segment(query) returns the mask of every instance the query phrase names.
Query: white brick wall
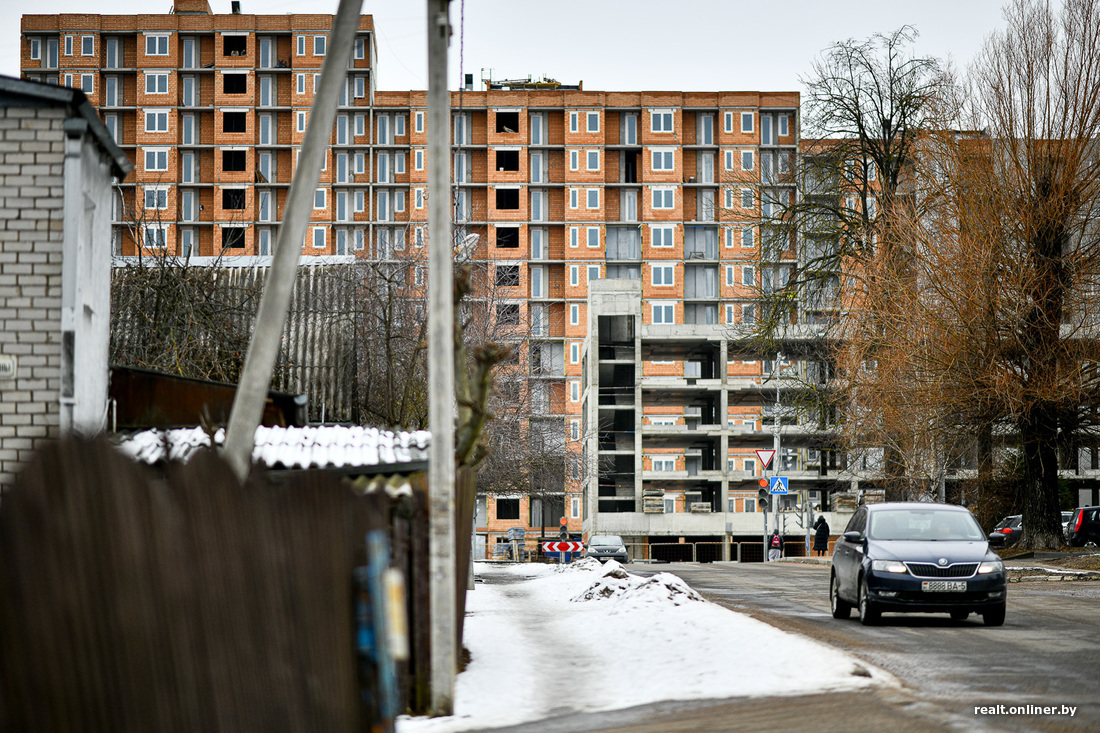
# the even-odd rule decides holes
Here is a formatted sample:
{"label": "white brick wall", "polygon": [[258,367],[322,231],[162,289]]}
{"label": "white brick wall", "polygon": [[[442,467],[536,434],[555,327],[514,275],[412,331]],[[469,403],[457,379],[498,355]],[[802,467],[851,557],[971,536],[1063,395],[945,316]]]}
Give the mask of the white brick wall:
{"label": "white brick wall", "polygon": [[10,359],[18,360],[14,378],[6,374],[0,380],[0,491],[11,485],[19,469],[44,440],[58,438],[63,430],[89,436],[103,430],[106,411],[110,286],[110,204],[112,171],[130,169],[123,159],[114,160],[81,108],[18,105],[41,98],[31,89],[14,88],[0,107],[0,354],[10,369]]}
{"label": "white brick wall", "polygon": [[58,437],[61,352],[61,302],[63,223],[63,184],[65,137],[62,126],[66,114],[64,109],[0,107],[0,353],[18,358],[18,369],[15,380],[0,380],[0,488],[9,487],[19,466],[28,459],[40,440]]}

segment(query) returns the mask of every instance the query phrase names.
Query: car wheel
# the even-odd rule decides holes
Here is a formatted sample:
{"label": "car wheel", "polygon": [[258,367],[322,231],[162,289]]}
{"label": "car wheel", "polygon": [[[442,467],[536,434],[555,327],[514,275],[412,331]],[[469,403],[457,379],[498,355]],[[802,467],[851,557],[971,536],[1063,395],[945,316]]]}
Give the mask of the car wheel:
{"label": "car wheel", "polygon": [[969,615],[969,611],[960,610],[950,611],[950,616],[952,620],[961,622],[966,620]]}
{"label": "car wheel", "polygon": [[858,603],[859,617],[861,624],[868,626],[876,624],[880,620],[881,612],[877,606],[869,597],[866,580],[862,578],[859,586]]}
{"label": "car wheel", "polygon": [[1001,626],[1004,624],[1006,612],[1006,605],[1002,603],[997,606],[989,610],[982,613],[984,624],[987,626]]}
{"label": "car wheel", "polygon": [[849,619],[853,607],[839,596],[838,583],[835,574],[831,574],[830,581],[830,600],[832,616],[835,619]]}

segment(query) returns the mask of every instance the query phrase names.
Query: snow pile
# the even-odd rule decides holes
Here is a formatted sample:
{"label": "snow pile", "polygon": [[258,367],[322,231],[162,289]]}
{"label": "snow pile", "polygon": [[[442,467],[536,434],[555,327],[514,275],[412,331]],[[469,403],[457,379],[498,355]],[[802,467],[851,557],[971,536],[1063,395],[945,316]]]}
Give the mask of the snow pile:
{"label": "snow pile", "polygon": [[464,644],[472,660],[455,682],[455,716],[438,718],[399,718],[398,733],[439,733],[487,729],[572,714],[620,709],[661,701],[800,694],[853,689],[884,683],[889,677],[874,669],[869,673],[854,657],[809,639],[789,633],[708,602],[677,577],[664,573],[645,579],[625,572],[616,562],[601,566],[594,561],[564,566],[528,564],[504,565],[474,563],[480,582],[467,598]]}
{"label": "snow pile", "polygon": [[[681,579],[669,573],[659,573],[649,578],[644,578],[627,573],[615,560],[609,560],[601,577],[580,594],[575,596],[570,600],[577,602],[612,599],[626,603],[628,610],[636,603],[655,603],[670,602],[676,606],[689,602],[704,602],[704,599]],[[618,612],[621,604],[617,604],[612,613]]]}
{"label": "snow pile", "polygon": [[617,561],[613,560],[606,560],[607,565],[597,559],[589,557],[585,557],[566,564],[556,564],[550,566],[557,572],[567,572],[572,573],[580,571],[601,572],[609,565],[621,567]]}

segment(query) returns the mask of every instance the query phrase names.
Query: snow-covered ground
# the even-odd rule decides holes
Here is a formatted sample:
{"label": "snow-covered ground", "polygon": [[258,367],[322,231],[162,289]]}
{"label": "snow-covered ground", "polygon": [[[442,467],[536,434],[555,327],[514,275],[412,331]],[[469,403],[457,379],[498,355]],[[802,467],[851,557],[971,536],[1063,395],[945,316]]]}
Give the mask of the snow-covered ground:
{"label": "snow-covered ground", "polygon": [[438,733],[499,727],[566,714],[612,710],[661,701],[792,694],[849,689],[890,682],[890,676],[859,663],[854,657],[799,635],[794,635],[704,600],[680,579],[664,572],[646,579],[629,573],[612,560],[602,566],[593,559],[564,566],[535,564],[503,565],[475,562],[476,589],[468,594],[464,644],[472,656],[469,666],[456,679],[455,716],[430,719],[401,717],[397,727],[399,733]]}

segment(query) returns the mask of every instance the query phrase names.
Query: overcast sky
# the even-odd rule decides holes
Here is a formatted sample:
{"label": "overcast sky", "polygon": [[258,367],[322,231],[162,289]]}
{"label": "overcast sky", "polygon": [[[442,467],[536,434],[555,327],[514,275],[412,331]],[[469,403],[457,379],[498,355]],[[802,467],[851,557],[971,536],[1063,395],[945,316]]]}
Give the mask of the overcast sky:
{"label": "overcast sky", "polygon": [[[629,2],[602,0],[557,0],[537,3],[512,0],[465,0],[465,29],[460,21],[461,0],[452,0],[451,89],[459,88],[460,41],[464,35],[464,68],[480,90],[483,72],[496,80],[548,76],[569,84],[583,81],[585,90],[802,91],[800,79],[809,73],[811,63],[830,43],[849,38],[861,39],[911,23],[920,33],[915,52],[952,59],[956,65],[965,66],[990,32],[1002,26],[1002,0],[780,0],[771,2],[724,0],[636,0]],[[363,12],[373,14],[377,30],[378,90],[426,89],[425,0],[364,0]],[[1,0],[0,25],[6,38],[0,45],[0,74],[19,76],[18,36],[22,11],[32,8],[35,13],[99,12],[110,15],[169,11],[172,0],[38,0],[33,3]],[[243,13],[335,13],[337,0],[242,0]],[[214,13],[229,13],[231,0],[210,0]]]}

